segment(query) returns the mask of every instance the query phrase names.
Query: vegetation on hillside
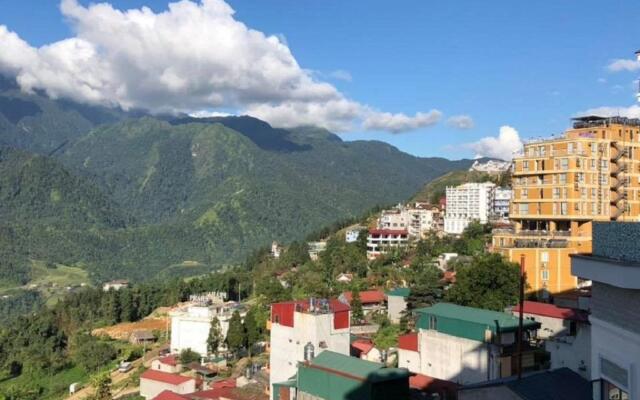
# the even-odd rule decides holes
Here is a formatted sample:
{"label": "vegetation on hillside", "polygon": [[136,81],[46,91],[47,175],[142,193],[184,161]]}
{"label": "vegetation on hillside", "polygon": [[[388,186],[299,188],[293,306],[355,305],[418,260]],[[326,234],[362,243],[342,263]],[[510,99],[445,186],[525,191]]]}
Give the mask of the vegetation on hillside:
{"label": "vegetation on hillside", "polygon": [[475,171],[460,170],[450,172],[432,180],[423,187],[418,193],[413,196],[412,201],[424,202],[428,202],[432,204],[438,204],[439,200],[445,196],[446,187],[451,186],[456,186],[470,182],[491,182],[495,183],[499,186],[509,186],[510,173],[506,173],[497,175],[491,175],[487,173]]}

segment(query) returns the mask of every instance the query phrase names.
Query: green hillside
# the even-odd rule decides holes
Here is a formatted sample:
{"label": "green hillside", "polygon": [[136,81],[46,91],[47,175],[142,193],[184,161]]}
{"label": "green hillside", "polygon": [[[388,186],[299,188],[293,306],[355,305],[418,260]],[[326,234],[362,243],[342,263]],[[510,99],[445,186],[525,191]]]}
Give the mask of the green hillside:
{"label": "green hillside", "polygon": [[[331,132],[318,128],[277,129],[252,117],[226,117],[209,119],[136,117],[131,113],[49,99],[38,94],[23,94],[9,82],[0,80],[0,142],[5,146],[0,155],[0,284],[23,284],[31,280],[33,261],[84,268],[94,282],[123,277],[139,281],[159,276],[186,276],[243,260],[247,254],[276,240],[283,242],[298,240],[332,222],[359,215],[373,206],[406,200],[428,181],[450,171],[468,168],[472,160],[449,161],[445,159],[413,157],[387,144],[374,141],[345,142]],[[184,260],[198,263],[199,268],[182,268]]]}
{"label": "green hillside", "polygon": [[500,176],[493,176],[483,172],[462,170],[447,173],[429,182],[417,193],[413,196],[412,201],[427,202],[437,204],[440,198],[444,196],[447,186],[456,186],[470,182],[486,182],[490,181],[499,184],[504,184],[504,177]]}

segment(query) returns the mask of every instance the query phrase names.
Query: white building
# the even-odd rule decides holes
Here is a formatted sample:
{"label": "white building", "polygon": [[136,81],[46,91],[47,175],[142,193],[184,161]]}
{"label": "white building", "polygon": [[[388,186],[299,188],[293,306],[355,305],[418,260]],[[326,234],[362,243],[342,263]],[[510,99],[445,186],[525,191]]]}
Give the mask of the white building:
{"label": "white building", "polygon": [[401,230],[383,229],[371,229],[367,238],[367,258],[372,260],[392,249],[405,247],[408,245],[409,241],[408,231],[405,229]]}
{"label": "white building", "polygon": [[638,243],[640,236],[640,223],[611,222],[611,223],[593,222],[593,245],[592,256],[576,255],[572,257],[572,275],[592,281],[590,322],[591,326],[591,379],[594,384],[593,389],[594,399],[640,399],[640,253]]}
{"label": "white building", "polygon": [[492,217],[498,219],[503,220],[507,220],[509,215],[509,207],[510,203],[513,193],[511,189],[507,188],[499,187],[495,187],[493,195],[493,202]]}
{"label": "white building", "polygon": [[359,237],[360,232],[366,228],[361,226],[357,225],[356,226],[352,226],[348,228],[345,232],[345,241],[348,243],[353,243],[357,241]]}
{"label": "white building", "polygon": [[126,280],[112,280],[114,281],[107,282],[103,284],[103,291],[115,290],[119,290],[123,288],[127,288],[129,286],[129,282]]}
{"label": "white building", "polygon": [[307,301],[296,301],[271,304],[270,333],[270,388],[274,388],[272,384],[286,381],[296,374],[298,363],[305,360],[305,349],[317,355],[325,350],[330,350],[334,352],[346,355],[350,355],[350,310],[348,305],[335,299],[331,300],[318,300],[311,299]]}
{"label": "white building", "polygon": [[319,259],[319,255],[326,250],[327,242],[325,241],[318,241],[314,242],[309,242],[307,243],[308,249],[308,253],[311,260],[315,261]]}
{"label": "white building", "polygon": [[483,224],[487,223],[493,208],[493,191],[495,184],[488,182],[482,183],[468,183],[455,187],[446,187],[446,212],[444,220],[444,227],[445,233],[452,234],[461,234],[472,221],[477,221]]}
{"label": "white building", "polygon": [[[545,349],[549,352],[551,359],[551,369],[567,367],[580,375],[587,380],[591,379],[590,325],[588,321],[588,315],[586,311],[567,308],[562,308],[552,304],[529,301],[524,301],[523,306],[523,314],[525,318],[538,321],[541,325],[536,334],[536,338],[545,341]],[[513,315],[517,316],[519,312],[519,304],[512,308]]]}
{"label": "white building", "polygon": [[424,203],[416,203],[409,206],[398,205],[392,209],[382,211],[377,224],[378,229],[397,230],[407,230],[410,237],[419,239],[424,237],[429,232],[437,229],[437,220],[439,213],[439,209],[428,204]]}
{"label": "white building", "polygon": [[278,259],[280,256],[282,251],[282,247],[275,241],[273,241],[271,247],[271,253],[272,257]]}
{"label": "white building", "polygon": [[[398,367],[408,369],[412,372],[465,385],[511,376],[517,357],[515,349],[516,333],[518,329],[518,318],[509,314],[439,302],[433,306],[416,310],[419,316],[416,327],[419,332],[399,337]],[[523,368],[530,369],[535,367],[534,351],[526,346],[523,350]],[[531,332],[539,327],[539,323],[527,319],[524,323],[525,332]]]}
{"label": "white building", "polygon": [[182,366],[179,359],[177,355],[173,354],[175,355],[170,355],[154,359],[151,364],[151,369],[163,372],[172,373],[178,373],[182,371]]}
{"label": "white building", "polygon": [[[219,320],[223,337],[225,338],[229,327],[229,322],[234,311],[238,308],[238,304],[234,302],[222,303],[216,303],[209,305],[203,303],[195,302],[182,307],[169,313],[171,320],[171,343],[170,348],[172,353],[178,353],[188,348],[202,355],[208,354],[207,343],[211,322],[215,316]],[[246,314],[246,312],[240,310],[240,314],[243,319]]]}
{"label": "white building", "polygon": [[493,160],[489,160],[488,162],[482,163],[476,160],[469,169],[469,171],[485,172],[491,174],[499,174],[507,171],[511,168],[511,163],[506,161]]}

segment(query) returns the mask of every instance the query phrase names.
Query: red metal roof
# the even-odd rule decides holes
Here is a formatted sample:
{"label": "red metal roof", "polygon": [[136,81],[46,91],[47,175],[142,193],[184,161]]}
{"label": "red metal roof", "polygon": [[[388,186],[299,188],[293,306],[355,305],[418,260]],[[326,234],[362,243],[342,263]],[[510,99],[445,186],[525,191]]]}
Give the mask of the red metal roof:
{"label": "red metal roof", "polygon": [[[362,304],[382,303],[385,299],[385,295],[383,291],[379,290],[369,290],[360,292],[360,299]],[[344,292],[344,296],[347,301],[352,302],[352,292],[348,291]]]}
{"label": "red metal roof", "polygon": [[[572,320],[585,322],[588,321],[588,315],[585,311],[566,308],[562,308],[552,304],[530,301],[524,301],[523,306],[523,313],[567,320]],[[516,305],[512,311],[515,315],[519,312],[519,305]]]}
{"label": "red metal roof", "polygon": [[160,358],[159,361],[160,362],[163,364],[169,365],[172,366],[177,366],[178,364],[179,363],[176,355],[168,355],[168,356]]}
{"label": "red metal roof", "polygon": [[[301,301],[294,301],[275,303],[271,305],[271,322],[290,327],[294,327],[294,316],[295,312],[308,312],[310,308],[310,300],[305,300]],[[328,302],[329,308],[334,315],[334,328],[338,329],[349,328],[349,313],[350,309],[349,305],[342,302],[337,299],[330,299]],[[318,306],[320,302],[313,303]]]}
{"label": "red metal roof", "polygon": [[456,281],[456,271],[445,271],[443,275],[443,281],[451,283],[455,283]]}
{"label": "red metal roof", "polygon": [[418,333],[410,333],[408,334],[402,335],[398,337],[399,343],[398,347],[401,349],[413,351],[418,352]]}
{"label": "red metal roof", "polygon": [[415,374],[409,378],[409,386],[414,389],[429,393],[440,393],[442,397],[447,398],[456,394],[459,386],[454,382],[443,380],[420,374]]}
{"label": "red metal roof", "polygon": [[227,379],[218,381],[215,381],[211,383],[211,388],[213,389],[228,388],[235,388],[236,386],[236,379],[232,378]]}
{"label": "red metal roof", "polygon": [[368,234],[377,235],[408,235],[408,231],[407,230],[403,230],[383,229],[370,229]]}
{"label": "red metal roof", "polygon": [[165,390],[151,400],[190,400],[190,398],[173,392],[169,390]]}
{"label": "red metal roof", "polygon": [[155,370],[147,369],[140,377],[142,378],[162,382],[173,385],[179,385],[184,383],[193,379],[189,377],[169,373]]}
{"label": "red metal roof", "polygon": [[371,341],[359,339],[351,343],[351,347],[352,347],[358,350],[363,354],[368,354],[370,350],[374,348],[374,345]]}

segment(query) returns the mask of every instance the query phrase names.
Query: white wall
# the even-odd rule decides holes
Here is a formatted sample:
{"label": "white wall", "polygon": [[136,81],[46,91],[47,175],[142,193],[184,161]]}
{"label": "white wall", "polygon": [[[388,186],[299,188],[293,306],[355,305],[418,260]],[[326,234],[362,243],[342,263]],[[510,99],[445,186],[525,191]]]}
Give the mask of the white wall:
{"label": "white wall", "polygon": [[551,369],[566,367],[581,375],[585,379],[590,380],[591,374],[591,329],[590,325],[580,323],[577,327],[577,331],[575,336],[563,336],[548,340],[545,344],[545,349],[550,353],[551,359]]}
{"label": "white wall", "polygon": [[407,307],[407,303],[405,298],[401,296],[388,296],[387,300],[388,308],[388,316],[392,323],[399,323],[402,313]]}
{"label": "white wall", "polygon": [[412,351],[404,349],[398,349],[398,368],[407,368],[410,372],[419,373],[423,373],[420,365],[420,356],[419,352]]}
{"label": "white wall", "polygon": [[[640,332],[630,332],[605,321],[596,318],[592,316],[590,317],[591,327],[592,353],[591,352],[592,380],[605,379],[612,381],[612,379],[603,375],[600,366],[600,359],[604,358],[627,370],[628,376],[628,380],[627,387],[630,399],[640,399]],[[623,382],[612,382],[622,387]],[[593,399],[599,399],[596,392]]]}
{"label": "white wall", "polygon": [[175,366],[162,363],[159,359],[156,359],[152,361],[151,365],[151,369],[164,372],[171,373],[176,373],[180,372],[181,368],[180,364],[179,364]]}
{"label": "white wall", "polygon": [[[326,349],[345,355],[350,355],[350,329],[333,329],[333,322],[334,318],[333,314],[317,314],[294,312],[294,327],[288,327],[272,322],[270,340],[271,345],[270,360],[270,386],[275,383],[287,380],[297,372],[297,363],[304,360],[304,347],[309,341],[315,346],[315,356]],[[319,344],[324,341],[328,347],[323,349]]]}
{"label": "white wall", "polygon": [[495,353],[490,366],[489,358],[494,346],[476,341],[444,334],[433,330],[419,330],[418,341],[420,356],[421,373],[435,378],[453,381],[462,384],[468,384],[481,382],[499,377],[499,363]]}

